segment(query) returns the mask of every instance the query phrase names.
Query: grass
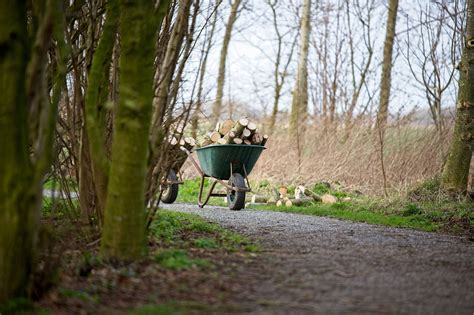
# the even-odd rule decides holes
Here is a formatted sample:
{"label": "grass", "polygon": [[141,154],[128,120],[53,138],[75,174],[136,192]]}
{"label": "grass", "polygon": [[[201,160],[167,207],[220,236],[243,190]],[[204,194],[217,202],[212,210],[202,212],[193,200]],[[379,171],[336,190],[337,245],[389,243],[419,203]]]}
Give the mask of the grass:
{"label": "grass", "polygon": [[258,206],[257,209],[328,217],[366,223],[383,225],[392,227],[411,228],[426,231],[438,231],[461,235],[474,235],[474,202],[459,197],[446,194],[440,189],[439,180],[435,178],[421,183],[416,186],[404,196],[389,199],[362,197],[355,194],[338,190],[331,190],[329,186],[322,183],[317,184],[313,187],[313,191],[319,194],[329,193],[339,198],[350,197],[351,201],[345,202],[341,201],[333,204],[327,204],[315,203],[307,207],[292,207]]}
{"label": "grass", "polygon": [[156,254],[155,259],[161,266],[167,269],[179,271],[184,270],[195,268],[203,268],[208,267],[211,265],[209,261],[205,259],[194,259],[190,258],[185,250],[179,249],[167,249],[161,251]]}
{"label": "grass", "polygon": [[[196,178],[192,180],[186,180],[183,184],[179,186],[179,192],[178,197],[176,202],[185,203],[190,203],[197,204],[198,200],[198,196],[200,187],[201,178]],[[222,197],[211,197],[208,203],[209,205],[220,206],[226,206],[227,204]],[[204,183],[203,197],[202,199],[204,200],[209,190],[210,182],[209,178]],[[215,192],[223,190],[223,187],[218,183],[213,191]]]}
{"label": "grass", "polygon": [[155,259],[162,267],[173,270],[183,270],[193,268],[202,268],[209,267],[211,263],[203,259],[196,259],[190,255],[197,250],[201,251],[215,251],[234,252],[238,251],[255,252],[259,250],[258,246],[246,238],[223,228],[216,224],[208,222],[196,215],[163,210],[159,210],[156,216],[150,227],[150,237],[158,244],[160,249],[155,254]]}
{"label": "grass", "polygon": [[139,307],[127,313],[130,315],[177,315],[182,314],[182,312],[178,311],[176,307],[173,303],[165,303],[167,304],[151,305],[147,305]]}

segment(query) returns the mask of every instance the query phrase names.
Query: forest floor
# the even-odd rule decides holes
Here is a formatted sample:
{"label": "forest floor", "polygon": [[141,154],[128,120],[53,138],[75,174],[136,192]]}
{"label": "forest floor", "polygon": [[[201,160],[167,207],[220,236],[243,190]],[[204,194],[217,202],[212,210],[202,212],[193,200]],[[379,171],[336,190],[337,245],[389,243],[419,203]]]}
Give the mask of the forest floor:
{"label": "forest floor", "polygon": [[258,241],[262,249],[257,259],[231,269],[231,273],[226,275],[238,291],[228,296],[224,304],[216,307],[222,311],[240,313],[302,314],[354,312],[361,313],[405,313],[474,314],[474,243],[472,238],[455,236],[352,222],[314,216],[255,210],[230,211],[226,208],[210,206],[200,210],[196,205],[173,204],[165,207],[170,210],[197,214],[206,219]]}

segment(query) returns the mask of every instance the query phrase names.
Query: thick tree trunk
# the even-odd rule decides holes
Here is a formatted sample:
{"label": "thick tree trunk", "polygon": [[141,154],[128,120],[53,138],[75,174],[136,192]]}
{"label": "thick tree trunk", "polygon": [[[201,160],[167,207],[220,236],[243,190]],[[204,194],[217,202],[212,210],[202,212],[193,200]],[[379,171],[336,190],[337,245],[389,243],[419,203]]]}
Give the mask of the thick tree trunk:
{"label": "thick tree trunk", "polygon": [[307,63],[308,65],[309,42],[310,31],[311,5],[311,0],[304,0],[303,11],[301,19],[301,39],[298,68],[292,102],[290,126],[290,131],[293,135],[297,135],[299,126],[304,123],[307,115],[308,99],[308,70]]}
{"label": "thick tree trunk", "polygon": [[0,272],[0,304],[15,296],[23,296],[27,294],[35,243],[40,201],[41,181],[33,183],[33,172],[29,158],[28,145],[27,107],[25,75],[28,56],[28,42],[26,24],[26,6],[24,1],[11,1],[0,1],[0,19],[2,23],[0,30],[0,89],[2,93],[0,100],[0,147],[2,152],[0,156]]}
{"label": "thick tree trunk", "polygon": [[469,0],[467,9],[467,28],[466,39],[461,62],[459,68],[460,72],[459,87],[457,105],[455,126],[452,141],[447,160],[442,175],[442,185],[444,189],[460,192],[467,190],[468,178],[472,155],[472,146],[474,143],[474,0]]}
{"label": "thick tree trunk", "polygon": [[[120,31],[121,35],[121,51],[120,66],[121,74],[119,106],[116,113],[114,139],[112,146],[112,159],[110,171],[104,226],[101,245],[101,256],[108,258],[116,258],[128,260],[143,257],[146,253],[145,230],[145,180],[149,150],[149,133],[152,109],[153,89],[153,67],[156,27],[156,19],[162,19],[164,15],[160,9],[156,18],[153,2],[144,0],[135,2],[127,1],[121,1]],[[168,6],[168,1],[160,1],[160,6]]]}
{"label": "thick tree trunk", "polygon": [[230,43],[233,26],[237,19],[237,15],[241,0],[234,0],[234,1],[231,7],[231,12],[229,16],[225,31],[223,43],[220,56],[217,84],[216,100],[214,102],[212,110],[211,125],[216,125],[220,117],[222,106],[222,101],[225,83],[225,76],[226,62],[229,44]]}
{"label": "thick tree trunk", "polygon": [[382,75],[380,91],[380,97],[379,108],[377,116],[377,122],[381,130],[383,136],[388,117],[388,110],[390,94],[391,84],[392,55],[395,34],[398,5],[398,0],[389,0],[388,14],[386,30],[386,35],[384,45],[383,58]]}

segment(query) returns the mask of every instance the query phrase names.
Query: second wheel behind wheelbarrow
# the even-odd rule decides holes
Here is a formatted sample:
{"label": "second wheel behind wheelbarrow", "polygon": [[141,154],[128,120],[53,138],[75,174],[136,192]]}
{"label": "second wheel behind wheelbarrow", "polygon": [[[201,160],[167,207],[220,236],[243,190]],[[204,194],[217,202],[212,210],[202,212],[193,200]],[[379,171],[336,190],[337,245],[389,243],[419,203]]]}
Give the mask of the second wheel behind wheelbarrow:
{"label": "second wheel behind wheelbarrow", "polygon": [[[227,192],[227,201],[229,209],[234,210],[241,210],[245,205],[245,197],[246,191],[239,191],[228,189]],[[246,189],[245,179],[242,175],[238,173],[233,173],[229,179],[228,184],[232,187]]]}
{"label": "second wheel behind wheelbarrow", "polygon": [[170,204],[174,203],[177,198],[179,189],[179,186],[177,182],[178,178],[175,170],[171,169],[168,174],[168,175],[167,179],[169,183],[170,184],[164,185],[161,197],[162,202],[167,203],[165,204]]}

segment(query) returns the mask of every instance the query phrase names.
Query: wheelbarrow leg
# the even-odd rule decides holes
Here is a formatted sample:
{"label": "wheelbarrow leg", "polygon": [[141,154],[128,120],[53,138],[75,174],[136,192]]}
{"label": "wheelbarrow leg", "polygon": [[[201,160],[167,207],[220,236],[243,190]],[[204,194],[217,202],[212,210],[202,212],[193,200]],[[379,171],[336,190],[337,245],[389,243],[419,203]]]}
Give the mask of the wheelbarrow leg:
{"label": "wheelbarrow leg", "polygon": [[202,197],[204,188],[205,180],[205,176],[203,176],[201,177],[201,181],[198,199],[198,206],[201,208],[203,208],[208,202],[217,183],[217,181],[214,181],[211,186],[209,191],[204,202],[202,202]]}

